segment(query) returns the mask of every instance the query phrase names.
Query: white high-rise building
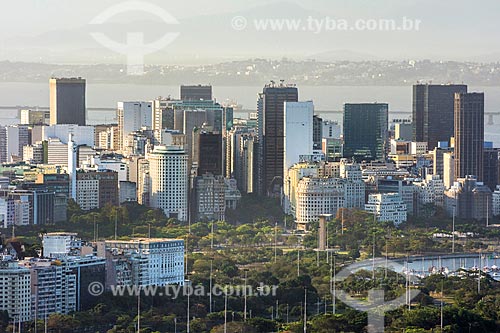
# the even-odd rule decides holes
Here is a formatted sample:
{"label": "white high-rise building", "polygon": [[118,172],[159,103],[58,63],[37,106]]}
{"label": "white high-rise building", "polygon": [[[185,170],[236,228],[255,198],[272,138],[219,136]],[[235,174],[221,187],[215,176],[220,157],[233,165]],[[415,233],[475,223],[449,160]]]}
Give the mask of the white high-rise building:
{"label": "white high-rise building", "polygon": [[107,268],[106,286],[117,285],[134,285],[145,286],[149,285],[164,286],[168,284],[178,284],[182,285],[184,282],[184,241],[180,239],[151,239],[134,239],[126,241],[112,240],[108,240],[98,243],[98,255],[106,258],[108,263]]}
{"label": "white high-rise building", "polygon": [[47,146],[47,163],[52,165],[67,166],[68,164],[68,145],[64,143],[58,138],[49,138]]}
{"label": "white high-rise building", "polygon": [[330,138],[339,139],[341,135],[341,126],[335,121],[334,121],[327,120],[322,122],[322,138]]}
{"label": "white high-rise building", "polygon": [[443,184],[444,182],[445,189],[449,189],[453,186],[455,181],[454,162],[454,153],[452,152],[448,152],[443,154]]}
{"label": "white high-rise building", "polygon": [[419,206],[421,207],[424,205],[431,204],[442,207],[444,206],[444,193],[445,189],[443,181],[440,175],[427,175],[425,180],[417,181],[412,182],[416,186],[416,190],[418,195]]}
{"label": "white high-rise building", "polygon": [[184,150],[177,146],[160,146],[154,148],[153,152],[146,157],[149,161],[150,206],[156,208],[161,208],[168,218],[175,218],[181,221],[187,221],[188,215],[188,158]]}
{"label": "white high-rise building", "polygon": [[[283,174],[284,184],[287,183],[289,168],[300,161],[300,156],[311,156],[313,153],[313,126],[314,106],[312,101],[307,101],[303,102],[284,102],[284,142],[283,163],[284,169]],[[283,207],[286,213],[290,210],[290,195],[287,190],[287,186],[284,186],[284,193]]]}
{"label": "white high-rise building", "polygon": [[78,148],[73,139],[73,135],[74,134],[70,133],[68,143],[68,172],[70,179],[70,198],[76,201],[76,188],[77,190],[76,181],[77,158],[77,152]]}
{"label": "white high-rise building", "polygon": [[376,215],[378,221],[387,222],[392,222],[396,225],[399,225],[407,220],[407,210],[406,205],[401,197],[398,193],[381,193],[377,194],[369,194],[368,202],[365,206],[365,210],[371,213]]}
{"label": "white high-rise building", "polygon": [[31,289],[33,297],[32,308],[32,318],[44,319],[55,313],[66,314],[77,310],[77,275],[68,271],[66,266],[54,264],[54,259],[33,258],[24,262],[24,266],[30,270],[31,276]]}
{"label": "white high-rise building", "polygon": [[344,185],[342,179],[334,178],[304,177],[298,182],[297,191],[296,218],[297,228],[301,230],[307,230],[307,225],[312,222],[317,221],[320,215],[327,214],[335,215],[340,208],[344,207]]}
{"label": "white high-rise building", "polygon": [[0,163],[5,162],[10,162],[20,160],[23,158],[23,147],[29,144],[29,127],[25,125],[11,125],[4,127],[0,127]]}
{"label": "white high-rise building", "polygon": [[493,216],[499,216],[500,214],[500,185],[497,185],[496,189],[492,194],[492,212]]}
{"label": "white high-rise building", "polygon": [[340,163],[340,177],[345,180],[344,183],[345,184],[344,191],[345,198],[344,203],[344,208],[363,208],[365,203],[365,197],[366,185],[362,178],[362,173],[361,168],[359,164],[352,163],[348,163],[346,159],[342,159]]}
{"label": "white high-rise building", "polygon": [[34,164],[42,164],[43,162],[44,156],[44,152],[43,145],[40,141],[36,143],[31,145],[24,146],[23,149],[23,161]]}
{"label": "white high-rise building", "polygon": [[58,138],[63,144],[68,144],[70,135],[71,133],[74,143],[77,145],[86,145],[92,148],[95,144],[95,130],[94,126],[81,126],[74,124],[55,124],[57,125],[45,126],[41,126],[41,140],[45,141],[51,138]]}
{"label": "white high-rise building", "polygon": [[10,317],[16,322],[26,322],[31,320],[31,306],[32,302],[30,281],[31,283],[30,271],[24,267],[20,267],[18,261],[9,260],[9,258],[3,258],[0,262],[0,311],[7,311]]}
{"label": "white high-rise building", "polygon": [[307,101],[305,102],[284,102],[284,175],[286,176],[289,168],[300,161],[300,155],[313,155],[313,124],[314,106],[312,101]]}
{"label": "white high-rise building", "polygon": [[57,258],[64,257],[72,255],[77,255],[80,250],[82,246],[82,242],[76,233],[54,232],[52,233],[48,233],[43,235],[42,243],[43,249],[43,257],[48,258]]}
{"label": "white high-rise building", "polygon": [[118,102],[117,107],[117,113],[119,132],[121,145],[120,146],[121,150],[129,146],[128,141],[128,135],[133,132],[145,128],[151,130],[153,126],[153,109],[152,102],[134,101],[132,102]]}

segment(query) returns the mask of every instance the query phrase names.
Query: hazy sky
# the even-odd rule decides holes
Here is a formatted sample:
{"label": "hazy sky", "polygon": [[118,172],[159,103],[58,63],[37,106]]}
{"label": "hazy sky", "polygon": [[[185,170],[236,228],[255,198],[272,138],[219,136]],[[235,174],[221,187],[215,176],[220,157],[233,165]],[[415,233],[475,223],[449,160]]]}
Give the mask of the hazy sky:
{"label": "hazy sky", "polygon": [[[329,16],[336,18],[356,19],[361,18],[392,18],[399,19],[406,17],[422,20],[421,29],[418,33],[399,34],[393,33],[375,34],[365,33],[351,34],[331,34],[327,36],[296,35],[290,39],[294,44],[284,43],[280,55],[306,55],[341,49],[370,55],[380,58],[414,57],[419,58],[425,57],[445,59],[450,58],[458,59],[488,55],[500,55],[500,47],[498,43],[500,35],[500,0],[482,0],[473,2],[469,0],[275,0],[187,0],[178,1],[158,0],[142,1],[160,5],[180,21],[187,19],[192,26],[185,28],[191,32],[199,30],[207,36],[212,32],[210,22],[197,28],[195,18],[201,16],[211,16],[221,18],[213,21],[215,25],[225,23],[213,31],[214,39],[221,43],[230,40],[232,49],[240,49],[233,54],[240,56],[247,54],[251,50],[259,49],[261,56],[277,56],[277,50],[268,49],[265,38],[260,45],[258,39],[247,35],[239,35],[233,39],[220,29],[225,27],[230,30],[229,24],[232,15],[250,12],[254,18],[286,18],[300,13],[302,8],[318,17]],[[122,2],[118,0],[24,0],[8,1],[4,0],[1,5],[0,16],[0,59],[16,60],[16,56],[25,59],[32,42],[30,37],[43,42],[46,49],[38,52],[43,56],[49,55],[52,46],[50,40],[38,39],[39,35],[51,32],[60,32],[84,29],[90,20],[110,6]],[[132,17],[136,20],[150,20],[151,18],[139,13]],[[188,50],[188,39],[177,44],[178,48]],[[291,3],[296,3],[295,10],[287,10]],[[19,41],[23,49],[18,45],[13,45],[12,41]],[[307,50],[298,50],[302,42]],[[247,42],[240,36],[249,36]],[[122,16],[121,21],[131,18]],[[75,42],[79,43],[79,39],[75,37]],[[90,48],[82,44],[82,48]],[[226,49],[222,53],[229,54]],[[192,34],[186,33],[190,38]]]}

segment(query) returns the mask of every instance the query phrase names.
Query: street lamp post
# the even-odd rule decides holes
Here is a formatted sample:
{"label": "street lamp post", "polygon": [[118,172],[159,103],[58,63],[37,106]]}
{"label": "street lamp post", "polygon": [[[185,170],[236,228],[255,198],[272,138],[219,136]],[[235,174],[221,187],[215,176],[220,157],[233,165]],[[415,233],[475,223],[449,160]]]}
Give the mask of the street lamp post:
{"label": "street lamp post", "polygon": [[245,274],[244,285],[244,320],[246,323],[247,317],[247,277],[248,269],[244,269]]}
{"label": "street lamp post", "polygon": [[455,207],[457,206],[453,205],[452,222],[452,253],[455,253]]}
{"label": "street lamp post", "polygon": [[209,307],[209,312],[212,313],[212,297],[213,279],[213,258],[210,258],[210,277],[209,281],[210,281],[209,301],[210,302]]}
{"label": "street lamp post", "polygon": [[336,258],[337,254],[333,252],[332,256],[333,260],[332,259],[333,264],[332,271],[333,271],[332,292],[332,311],[335,316],[336,312],[336,269],[335,271],[336,263]]}
{"label": "street lamp post", "polygon": [[186,277],[188,277],[185,282],[187,288],[186,292],[187,290],[187,333],[190,333],[190,287],[190,283],[189,276]]}

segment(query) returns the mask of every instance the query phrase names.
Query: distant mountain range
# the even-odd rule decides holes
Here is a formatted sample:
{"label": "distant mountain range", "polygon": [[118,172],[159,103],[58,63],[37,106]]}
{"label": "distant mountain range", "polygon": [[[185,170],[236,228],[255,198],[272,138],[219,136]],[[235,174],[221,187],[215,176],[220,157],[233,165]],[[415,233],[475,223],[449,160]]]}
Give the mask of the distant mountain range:
{"label": "distant mountain range", "polygon": [[[191,65],[208,64],[252,58],[268,58],[279,59],[283,57],[298,60],[312,59],[328,62],[343,60],[352,61],[374,60],[423,59],[492,62],[500,61],[500,53],[489,47],[488,40],[497,40],[498,30],[495,26],[481,32],[480,39],[470,25],[480,23],[472,14],[467,25],[462,25],[459,18],[439,16],[441,12],[456,13],[456,8],[447,8],[440,3],[433,6],[436,15],[430,17],[424,6],[419,6],[419,2],[412,1],[397,8],[376,9],[375,4],[366,4],[366,10],[358,17],[389,17],[398,20],[405,16],[422,19],[421,30],[409,32],[393,31],[323,31],[318,33],[302,30],[305,21],[310,17],[321,20],[326,18],[339,19],[345,15],[354,20],[356,15],[339,10],[335,15],[303,8],[295,2],[275,2],[238,12],[192,17],[179,20],[179,25],[168,25],[154,18],[146,20],[142,18],[125,22],[113,22],[95,26],[87,24],[76,28],[46,32],[30,37],[13,37],[1,41],[0,59],[33,62],[72,64],[101,64],[105,63],[120,64],[125,62],[125,57],[110,50],[98,43],[90,36],[90,32],[102,32],[111,39],[123,43],[127,32],[143,32],[146,43],[156,40],[166,32],[180,32],[179,37],[165,48],[146,57],[146,63],[163,65],[172,64]],[[303,23],[298,31],[284,29],[280,31],[260,31],[255,27],[254,20],[285,19],[299,20]],[[232,27],[233,17],[244,17],[248,25],[239,32]]]}
{"label": "distant mountain range", "polygon": [[361,61],[325,61],[307,60],[297,61],[284,58],[279,60],[254,58],[237,61],[221,62],[211,65],[194,65],[190,66],[172,65],[146,65],[143,76],[127,75],[125,66],[121,64],[100,64],[94,65],[54,64],[0,61],[0,82],[46,82],[52,76],[62,77],[81,76],[94,83],[116,83],[177,85],[187,83],[208,83],[225,86],[259,86],[271,80],[284,80],[302,85],[324,86],[329,85],[347,86],[352,85],[375,86],[405,86],[420,82],[446,83],[450,82],[459,83],[463,82],[474,86],[500,86],[500,63],[456,62],[433,62],[428,60],[420,61],[393,61],[383,60]]}

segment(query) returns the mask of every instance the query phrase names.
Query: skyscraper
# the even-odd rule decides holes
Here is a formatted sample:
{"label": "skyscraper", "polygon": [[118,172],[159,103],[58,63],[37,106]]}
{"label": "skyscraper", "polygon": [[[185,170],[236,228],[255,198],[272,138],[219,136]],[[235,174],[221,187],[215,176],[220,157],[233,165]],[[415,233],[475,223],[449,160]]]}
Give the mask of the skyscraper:
{"label": "skyscraper", "polygon": [[193,161],[198,162],[198,175],[202,176],[206,173],[210,173],[216,176],[219,175],[223,175],[223,168],[222,161],[223,163],[222,146],[222,135],[219,133],[206,132],[201,129],[196,141],[197,149],[197,156],[193,156]]}
{"label": "skyscraper", "polygon": [[49,82],[50,88],[50,125],[61,124],[76,124],[82,126],[86,125],[86,80],[79,77],[77,78],[51,78]]}
{"label": "skyscraper", "polygon": [[153,106],[151,102],[130,101],[132,102],[118,102],[117,105],[118,130],[121,144],[120,149],[125,151],[125,147],[129,146],[128,139],[129,134],[144,128],[151,130],[153,126]]}
{"label": "skyscraper", "polygon": [[195,100],[212,100],[212,85],[181,85],[180,90],[180,99],[184,101]]}
{"label": "skyscraper", "polygon": [[155,147],[152,153],[148,155],[149,165],[149,174],[150,194],[149,199],[151,207],[162,209],[167,217],[171,218],[175,218],[181,221],[187,221],[188,217],[188,165],[187,156],[182,148],[174,146],[160,146]]}
{"label": "skyscraper", "polygon": [[475,176],[478,181],[483,181],[483,162],[484,140],[484,93],[455,93],[454,131],[455,145],[454,151],[455,153],[455,179],[462,178],[471,175]]}
{"label": "skyscraper", "polygon": [[366,159],[371,160],[385,159],[388,136],[388,104],[371,103],[355,104],[348,103],[344,105],[343,123],[344,133],[344,156],[349,158],[353,157],[360,160]]}
{"label": "skyscraper", "polygon": [[259,164],[257,170],[257,192],[261,195],[277,195],[280,191],[283,180],[284,138],[284,102],[298,102],[298,89],[292,85],[285,85],[282,81],[279,85],[272,82],[266,85],[259,96],[258,105],[258,144]]}
{"label": "skyscraper", "polygon": [[438,142],[443,141],[449,142],[454,133],[451,121],[454,116],[454,103],[455,93],[467,93],[467,85],[440,85],[418,84],[413,86],[413,98],[412,123],[413,141],[420,142],[427,142],[429,151],[438,146]]}
{"label": "skyscraper", "polygon": [[290,192],[288,175],[288,171],[290,167],[299,162],[302,155],[313,155],[314,122],[318,125],[316,128],[321,128],[322,124],[321,118],[315,118],[313,114],[314,112],[314,106],[312,101],[304,102],[285,102],[284,118],[284,167],[283,171],[284,197],[282,204],[285,212],[289,213]]}
{"label": "skyscraper", "polygon": [[313,149],[317,150],[321,150],[322,141],[323,135],[323,120],[319,116],[315,115],[313,117]]}

